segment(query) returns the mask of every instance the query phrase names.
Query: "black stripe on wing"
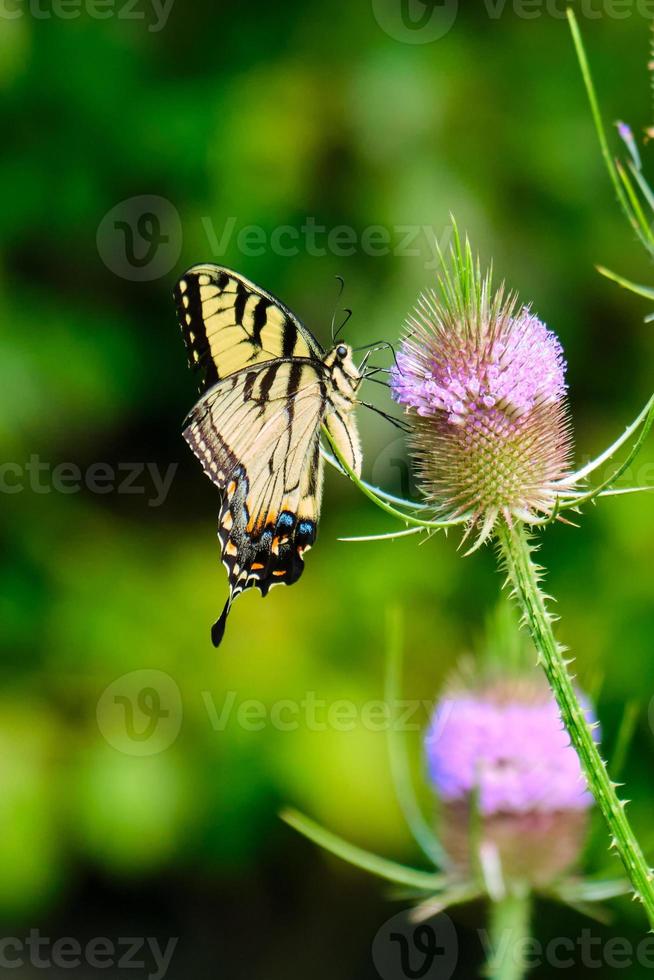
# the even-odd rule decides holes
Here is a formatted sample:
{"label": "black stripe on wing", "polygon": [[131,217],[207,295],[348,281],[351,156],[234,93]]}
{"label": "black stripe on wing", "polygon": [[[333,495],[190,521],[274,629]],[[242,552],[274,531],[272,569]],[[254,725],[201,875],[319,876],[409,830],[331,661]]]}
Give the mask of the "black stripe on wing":
{"label": "black stripe on wing", "polygon": [[[260,363],[266,360],[278,358],[290,359],[301,358],[321,362],[324,354],[318,342],[283,303],[239,274],[215,265],[198,265],[188,270],[180,279],[174,289],[178,318],[186,348],[189,366],[200,375],[199,391],[203,393],[224,377],[252,362]],[[217,341],[216,332],[237,327],[230,338],[231,353],[242,345],[242,357],[235,367],[229,347]],[[215,316],[230,313],[232,318],[222,318],[222,327],[210,322]]]}
{"label": "black stripe on wing", "polygon": [[[206,323],[203,315],[199,276],[195,274],[186,273],[175,286],[173,293],[177,309],[178,319],[185,345],[189,367],[200,376],[199,389],[201,393],[205,391],[220,380],[219,372],[212,356],[207,335]],[[215,284],[218,290],[224,290],[230,280],[226,273],[216,272]]]}

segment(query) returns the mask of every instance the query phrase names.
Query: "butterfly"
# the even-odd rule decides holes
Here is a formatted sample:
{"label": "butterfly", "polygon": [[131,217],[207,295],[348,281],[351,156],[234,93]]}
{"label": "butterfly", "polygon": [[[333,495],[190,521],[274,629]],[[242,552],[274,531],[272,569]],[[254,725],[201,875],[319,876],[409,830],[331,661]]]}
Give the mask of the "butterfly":
{"label": "butterfly", "polygon": [[353,411],[363,374],[354,364],[352,347],[339,341],[326,353],[309,331],[282,302],[238,273],[213,264],[192,266],[180,279],[173,291],[189,365],[199,375],[201,397],[184,423],[183,437],[221,493],[218,536],[230,590],[223,611],[210,632],[216,648],[223,638],[226,621],[234,599],[245,590],[256,586],[264,597],[274,585],[296,583],[304,569],[303,556],[315,541],[322,495],[323,461],[320,452],[321,427],[325,426],[348,465],[359,476],[361,469],[361,450]]}

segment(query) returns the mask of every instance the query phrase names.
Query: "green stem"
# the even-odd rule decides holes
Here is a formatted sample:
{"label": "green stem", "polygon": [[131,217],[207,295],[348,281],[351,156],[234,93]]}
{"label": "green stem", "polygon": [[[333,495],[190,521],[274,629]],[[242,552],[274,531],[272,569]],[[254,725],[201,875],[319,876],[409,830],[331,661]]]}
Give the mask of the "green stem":
{"label": "green stem", "polygon": [[620,180],[614,159],[610,151],[585,50],[574,10],[569,7],[566,12],[581,72],[588,98],[601,152],[605,162],[607,170],[618,200],[629,222],[644,243],[642,231],[629,205],[629,201]]}
{"label": "green stem", "polygon": [[611,781],[605,763],[600,755],[584,712],[577,697],[564,655],[564,650],[556,641],[552,626],[552,621],[539,586],[541,572],[533,560],[533,551],[523,524],[512,527],[502,524],[498,533],[500,546],[515,593],[550,686],[558,704],[563,722],[580,759],[591,789],[607,824],[611,837],[611,848],[617,849],[636,895],[644,905],[651,926],[654,930],[654,896],[653,877],[625,813],[625,803],[616,795],[616,784]]}
{"label": "green stem", "polygon": [[500,900],[492,903],[490,913],[490,926],[488,942],[488,956],[483,975],[492,980],[521,980],[527,974],[524,940],[530,938],[530,925],[531,897],[527,889],[523,891],[509,894]]}

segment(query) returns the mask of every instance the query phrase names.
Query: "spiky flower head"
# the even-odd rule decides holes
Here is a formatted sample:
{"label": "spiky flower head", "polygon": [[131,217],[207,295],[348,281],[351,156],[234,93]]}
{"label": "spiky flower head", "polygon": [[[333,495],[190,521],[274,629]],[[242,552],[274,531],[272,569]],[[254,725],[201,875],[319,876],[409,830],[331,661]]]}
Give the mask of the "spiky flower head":
{"label": "spiky flower head", "polygon": [[[515,676],[492,676],[475,681],[456,675],[436,707],[424,742],[430,778],[441,802],[442,838],[454,861],[465,868],[470,864],[471,827],[476,817],[480,823],[481,844],[491,845],[498,853],[505,871],[540,883],[555,878],[574,862],[582,847],[587,824],[587,812],[593,801],[550,689],[538,673]],[[593,720],[591,709],[585,700],[588,717]]]}
{"label": "spiky flower head", "polygon": [[463,248],[456,232],[448,266],[444,263],[437,290],[424,293],[408,319],[407,330],[390,377],[394,400],[405,406],[412,421],[411,445],[422,491],[435,506],[437,516],[449,519],[465,516],[479,530],[481,541],[490,535],[498,519],[531,521],[552,513],[570,472],[572,441],[566,396],[565,361],[559,340],[529,308],[519,306],[515,295],[506,295],[502,286],[493,293],[490,270],[483,278],[467,241]]}

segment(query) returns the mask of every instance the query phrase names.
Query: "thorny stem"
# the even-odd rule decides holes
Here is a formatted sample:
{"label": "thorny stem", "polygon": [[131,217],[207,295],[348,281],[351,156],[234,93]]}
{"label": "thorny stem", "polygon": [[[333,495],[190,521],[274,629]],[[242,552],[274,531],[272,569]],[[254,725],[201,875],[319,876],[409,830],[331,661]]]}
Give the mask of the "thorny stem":
{"label": "thorny stem", "polygon": [[533,560],[533,549],[523,524],[510,527],[504,523],[498,529],[500,552],[506,566],[511,584],[538,653],[539,659],[558,705],[563,722],[580,759],[591,789],[607,824],[611,837],[611,848],[618,851],[637,898],[643,903],[651,928],[654,929],[654,894],[653,877],[625,813],[625,802],[617,798],[616,785],[610,779],[606,765],[599,752],[583,710],[576,695],[563,648],[556,640],[552,626],[552,617],[548,611],[539,584],[542,573]]}

